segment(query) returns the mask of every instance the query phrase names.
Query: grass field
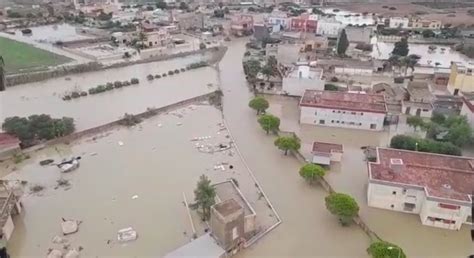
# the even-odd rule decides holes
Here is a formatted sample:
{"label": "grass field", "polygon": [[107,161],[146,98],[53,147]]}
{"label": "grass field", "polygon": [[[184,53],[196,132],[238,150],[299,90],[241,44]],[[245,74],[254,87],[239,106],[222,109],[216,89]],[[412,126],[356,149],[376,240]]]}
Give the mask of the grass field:
{"label": "grass field", "polygon": [[0,56],[3,56],[5,67],[7,73],[12,73],[34,71],[47,69],[47,67],[62,64],[71,61],[70,58],[52,53],[35,47],[31,45],[16,41],[1,37],[0,38]]}

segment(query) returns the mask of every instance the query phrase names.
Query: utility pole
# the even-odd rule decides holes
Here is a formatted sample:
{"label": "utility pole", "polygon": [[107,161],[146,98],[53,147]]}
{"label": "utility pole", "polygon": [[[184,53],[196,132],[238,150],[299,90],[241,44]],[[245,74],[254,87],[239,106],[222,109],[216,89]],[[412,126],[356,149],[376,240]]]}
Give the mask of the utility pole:
{"label": "utility pole", "polygon": [[6,87],[6,80],[5,75],[4,60],[2,56],[0,56],[0,91],[5,91]]}

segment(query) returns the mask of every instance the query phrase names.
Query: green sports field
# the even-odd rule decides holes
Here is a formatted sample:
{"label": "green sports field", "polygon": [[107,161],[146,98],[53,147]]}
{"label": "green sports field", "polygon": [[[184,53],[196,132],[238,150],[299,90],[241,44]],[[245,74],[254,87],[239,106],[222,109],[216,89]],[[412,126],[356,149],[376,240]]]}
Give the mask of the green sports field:
{"label": "green sports field", "polygon": [[1,37],[0,38],[0,56],[3,56],[6,71],[8,74],[12,73],[45,70],[49,66],[59,65],[71,61],[70,58],[52,53],[35,47],[31,45],[16,41]]}

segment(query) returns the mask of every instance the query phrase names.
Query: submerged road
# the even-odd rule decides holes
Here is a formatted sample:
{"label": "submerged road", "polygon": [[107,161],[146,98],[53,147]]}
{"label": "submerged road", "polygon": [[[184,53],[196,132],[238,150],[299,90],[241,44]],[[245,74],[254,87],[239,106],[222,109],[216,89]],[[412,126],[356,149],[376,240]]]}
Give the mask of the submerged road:
{"label": "submerged road", "polygon": [[[330,214],[325,208],[324,199],[326,193],[321,187],[310,187],[298,175],[300,164],[296,159],[290,156],[285,156],[273,145],[274,137],[268,136],[259,128],[254,111],[248,108],[248,101],[253,97],[247,86],[241,62],[245,48],[246,39],[240,39],[230,43],[228,51],[219,65],[221,85],[224,95],[224,116],[243,157],[259,181],[277,211],[280,215],[283,223],[251,247],[237,256],[242,257],[271,256],[298,257],[302,256],[339,257],[367,257],[366,249],[369,244],[369,240],[365,233],[356,226],[344,228],[339,225],[337,219]],[[265,214],[258,214],[258,216],[268,216]]]}

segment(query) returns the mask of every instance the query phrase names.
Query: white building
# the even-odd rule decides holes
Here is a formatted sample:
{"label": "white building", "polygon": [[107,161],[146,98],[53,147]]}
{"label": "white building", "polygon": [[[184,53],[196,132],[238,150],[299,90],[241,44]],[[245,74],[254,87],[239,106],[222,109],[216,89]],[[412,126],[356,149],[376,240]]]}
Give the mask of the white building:
{"label": "white building", "polygon": [[312,163],[323,165],[330,165],[330,162],[339,162],[342,160],[343,150],[343,145],[339,144],[335,144],[322,142],[314,142],[313,145],[312,152],[311,152],[313,156],[312,161]]}
{"label": "white building", "polygon": [[343,62],[334,65],[334,71],[336,74],[353,75],[370,76],[373,74],[374,68],[373,64],[370,62],[356,61],[358,62]]}
{"label": "white building", "polygon": [[377,148],[377,161],[368,163],[369,183],[367,192],[368,206],[408,213],[419,214],[423,225],[455,230],[459,230],[463,223],[472,224],[471,204],[474,181],[474,159],[470,158],[386,148]]}
{"label": "white building", "polygon": [[322,78],[323,73],[322,69],[312,69],[306,65],[300,65],[302,66],[297,66],[285,76],[283,77],[282,84],[282,90],[286,93],[291,96],[302,96],[306,90],[323,90],[325,82]]}
{"label": "white building", "polygon": [[339,33],[345,26],[344,24],[340,22],[335,20],[334,18],[329,18],[331,19],[322,19],[317,22],[316,34],[321,35],[323,35],[337,37]]}
{"label": "white building", "polygon": [[389,20],[389,27],[392,28],[399,28],[404,29],[409,28],[409,22],[410,22],[409,18],[401,17],[391,17]]}
{"label": "white building", "polygon": [[387,110],[384,95],[343,92],[307,90],[301,99],[300,104],[300,123],[326,126],[379,131],[383,130],[383,125]]}
{"label": "white building", "polygon": [[423,81],[413,81],[408,83],[407,88],[407,92],[409,96],[409,100],[402,100],[402,112],[407,115],[418,116],[428,118],[432,116],[433,109],[434,109],[432,104],[434,97],[427,82]]}
{"label": "white building", "polygon": [[471,127],[474,128],[474,101],[471,99],[473,98],[463,97],[463,103],[460,114],[466,116],[467,119]]}
{"label": "white building", "polygon": [[291,23],[291,19],[289,18],[288,17],[286,13],[282,12],[272,12],[268,18],[268,24],[274,27],[281,27],[277,29],[279,30],[281,28],[284,30],[288,29],[290,27]]}

